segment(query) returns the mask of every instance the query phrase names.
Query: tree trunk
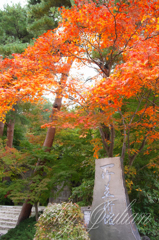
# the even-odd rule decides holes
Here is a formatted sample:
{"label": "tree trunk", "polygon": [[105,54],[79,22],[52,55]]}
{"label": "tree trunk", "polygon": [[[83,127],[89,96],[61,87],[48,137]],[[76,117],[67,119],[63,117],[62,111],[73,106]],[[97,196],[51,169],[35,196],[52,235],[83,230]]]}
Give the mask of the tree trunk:
{"label": "tree trunk", "polygon": [[15,122],[9,121],[9,123],[7,125],[7,146],[11,148],[12,148],[13,144],[14,129]]}
{"label": "tree trunk", "polygon": [[[66,73],[62,73],[61,79],[59,84],[59,88],[58,88],[54,104],[53,103],[52,113],[50,118],[50,122],[54,122],[52,121],[57,119],[52,118],[54,117],[54,113],[58,110],[59,111],[61,107],[62,103],[62,93],[65,87],[65,86],[69,72],[73,62],[72,60],[68,60],[68,66],[66,70]],[[17,225],[19,225],[19,223],[26,219],[30,217],[32,207],[33,205],[27,202],[30,200],[28,198],[23,205],[22,208],[22,209],[17,222]],[[43,147],[46,147],[46,151],[50,151],[54,140],[55,134],[55,127],[49,127],[47,131],[46,137],[44,142]],[[37,163],[37,165],[43,165],[45,164],[45,160],[41,162],[40,158]],[[36,169],[34,173],[35,175],[36,173]]]}
{"label": "tree trunk", "polygon": [[0,137],[2,137],[3,136],[4,124],[3,122],[0,122]]}
{"label": "tree trunk", "polygon": [[33,205],[35,205],[35,211],[36,221],[38,221],[38,202],[37,202]]}
{"label": "tree trunk", "polygon": [[[44,142],[43,146],[46,147],[46,151],[49,151],[52,146],[54,140],[55,134],[55,127],[49,127],[47,131],[46,137]],[[55,101],[53,105],[51,116],[50,121],[51,123],[54,119],[53,120],[54,114],[58,109],[59,112],[62,104],[62,97],[56,97]],[[61,83],[64,79],[64,75],[61,80]]]}
{"label": "tree trunk", "polygon": [[[14,120],[10,120],[8,124],[7,125],[7,145],[10,149],[11,148],[13,147],[13,143],[14,129],[15,121]],[[5,181],[10,182],[10,177],[5,176],[5,177],[2,178],[2,181]],[[4,172],[7,172],[7,168],[6,171]]]}
{"label": "tree trunk", "polygon": [[[29,200],[28,198],[23,205],[22,208],[22,209],[17,222],[17,225],[19,225],[19,223],[28,218],[29,218],[29,217],[31,213],[32,207],[33,205],[29,203],[28,204]],[[47,131],[47,132],[43,146],[44,147],[46,147],[46,151],[50,151],[54,140],[55,134],[55,127],[49,127]],[[53,118],[53,113],[54,115],[55,107],[53,106],[57,106],[56,104],[60,102],[60,103],[62,102],[62,98],[61,97],[61,101],[57,98],[56,98],[54,103],[53,105],[51,117],[50,121],[52,122]],[[45,163],[43,162],[39,159],[37,163],[37,165],[41,165]],[[59,111],[60,109],[61,105],[58,109]]]}
{"label": "tree trunk", "polygon": [[[110,126],[110,130],[109,128],[109,127],[108,127],[103,124],[101,124],[101,127],[100,125],[99,130],[103,144],[103,145],[108,157],[113,157],[114,142],[115,136],[115,130],[112,124]],[[106,142],[109,141],[109,144]]]}
{"label": "tree trunk", "polygon": [[17,225],[24,220],[30,217],[32,206],[32,204],[27,202],[29,202],[29,199],[24,202],[26,203],[24,203],[19,216],[18,220]]}

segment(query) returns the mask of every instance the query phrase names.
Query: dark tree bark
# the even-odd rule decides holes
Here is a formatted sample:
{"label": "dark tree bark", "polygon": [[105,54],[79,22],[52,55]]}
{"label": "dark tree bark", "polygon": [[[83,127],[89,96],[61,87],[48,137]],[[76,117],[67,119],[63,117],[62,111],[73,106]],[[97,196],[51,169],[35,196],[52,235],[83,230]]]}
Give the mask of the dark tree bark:
{"label": "dark tree bark", "polygon": [[36,221],[38,221],[38,203],[37,202],[33,205],[35,205],[35,211]]}
{"label": "dark tree bark", "polygon": [[[15,121],[14,120],[10,120],[8,124],[7,125],[7,145],[10,149],[11,148],[13,147],[13,143],[14,131]],[[10,182],[10,177],[6,176],[2,178],[2,181],[5,181]],[[6,171],[4,172],[7,172],[7,168]]]}
{"label": "dark tree bark", "polygon": [[[104,147],[104,148],[106,152],[108,157],[113,157],[114,142],[115,136],[115,130],[112,124],[110,125],[110,129],[103,124],[101,124],[101,127],[99,129],[101,137]],[[109,140],[109,144],[107,143]]]}
{"label": "dark tree bark", "polygon": [[0,137],[2,137],[3,136],[4,124],[3,122],[0,122]]}
{"label": "dark tree bark", "polygon": [[29,198],[28,201],[27,199],[23,205],[22,209],[19,216],[17,225],[24,220],[28,218],[29,218],[29,217],[31,213],[32,205],[33,204],[29,203]]}
{"label": "dark tree bark", "polygon": [[13,143],[14,129],[15,122],[13,121],[9,121],[9,123],[7,125],[7,146],[11,148],[13,147]]}

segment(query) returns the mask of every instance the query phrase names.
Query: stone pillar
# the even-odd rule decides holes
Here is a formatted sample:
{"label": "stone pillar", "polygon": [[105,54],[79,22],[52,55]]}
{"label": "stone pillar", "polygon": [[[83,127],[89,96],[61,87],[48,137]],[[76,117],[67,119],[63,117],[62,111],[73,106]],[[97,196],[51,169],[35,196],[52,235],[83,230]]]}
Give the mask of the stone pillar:
{"label": "stone pillar", "polygon": [[127,192],[125,185],[122,160],[118,157],[113,158],[96,159],[95,177],[95,181],[93,197],[93,203],[91,209],[91,217],[88,229],[88,231],[90,234],[91,240],[141,240],[141,239],[133,219],[131,212],[131,205],[129,202]]}
{"label": "stone pillar", "polygon": [[90,221],[91,210],[91,206],[86,206],[88,207],[81,207],[81,210],[83,214],[84,218],[83,217],[84,221],[84,225],[87,229]]}

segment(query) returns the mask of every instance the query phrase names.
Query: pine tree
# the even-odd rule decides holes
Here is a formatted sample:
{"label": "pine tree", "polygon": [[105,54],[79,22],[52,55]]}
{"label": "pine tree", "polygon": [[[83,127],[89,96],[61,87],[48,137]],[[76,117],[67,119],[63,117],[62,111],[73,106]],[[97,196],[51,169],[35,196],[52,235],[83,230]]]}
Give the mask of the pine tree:
{"label": "pine tree", "polygon": [[4,8],[4,10],[0,10],[0,54],[4,57],[11,57],[12,52],[13,53],[22,53],[27,46],[30,42],[33,37],[33,35],[27,31],[27,9],[19,4],[16,4],[11,6],[7,5]]}
{"label": "pine tree", "polygon": [[28,30],[32,33],[34,33],[35,37],[39,36],[40,35],[48,30],[53,29],[57,27],[60,15],[59,8],[63,6],[67,7],[71,7],[72,3],[72,1],[70,0],[63,0],[59,1],[55,0],[30,0],[29,2],[28,9],[29,7],[28,14],[29,20],[28,18],[29,23]]}

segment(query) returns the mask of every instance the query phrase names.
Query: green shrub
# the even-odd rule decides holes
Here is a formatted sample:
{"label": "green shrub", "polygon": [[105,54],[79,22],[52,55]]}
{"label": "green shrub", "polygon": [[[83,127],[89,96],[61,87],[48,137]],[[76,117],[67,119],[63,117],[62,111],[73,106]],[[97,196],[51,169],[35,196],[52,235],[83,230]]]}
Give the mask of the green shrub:
{"label": "green shrub", "polygon": [[22,222],[17,226],[13,229],[9,230],[7,234],[1,236],[0,239],[1,240],[33,240],[36,230],[35,225],[36,222],[35,217],[32,217]]}
{"label": "green shrub", "polygon": [[92,204],[93,196],[94,179],[94,178],[92,179],[83,179],[81,185],[76,187],[73,187],[72,190],[72,196],[71,194],[70,199],[73,199],[73,201],[76,201],[79,206],[87,206]]}
{"label": "green shrub", "polygon": [[153,216],[150,216],[147,222],[145,224],[143,220],[140,224],[137,224],[137,227],[139,232],[141,236],[145,236],[145,235],[149,237],[152,240],[158,240],[159,238],[159,222],[155,220]]}
{"label": "green shrub", "polygon": [[37,224],[36,223],[37,228],[34,240],[43,240],[41,239],[50,240],[81,240],[88,240],[89,236],[84,226],[83,217],[83,215],[78,205],[74,203],[64,203],[66,202],[59,204],[52,204],[45,208],[44,212],[40,217]]}

